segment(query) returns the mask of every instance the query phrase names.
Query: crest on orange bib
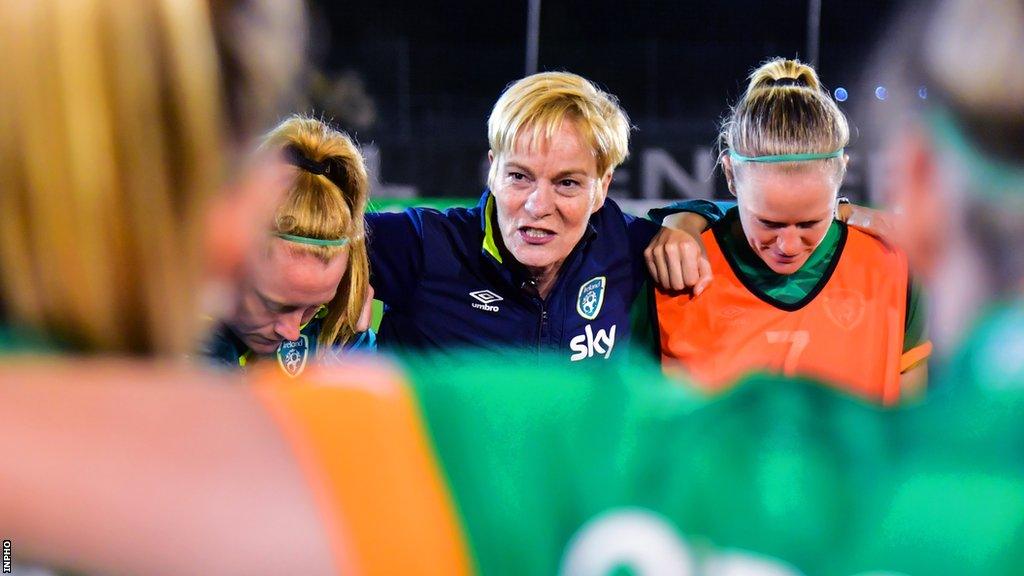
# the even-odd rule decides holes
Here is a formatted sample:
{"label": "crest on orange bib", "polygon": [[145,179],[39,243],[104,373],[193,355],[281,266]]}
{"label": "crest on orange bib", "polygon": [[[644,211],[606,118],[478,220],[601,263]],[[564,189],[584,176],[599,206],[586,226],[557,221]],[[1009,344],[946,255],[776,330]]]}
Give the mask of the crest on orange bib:
{"label": "crest on orange bib", "polygon": [[279,365],[286,374],[291,377],[296,377],[302,373],[307,363],[308,356],[310,351],[309,346],[309,337],[303,333],[297,341],[285,341],[279,347],[276,354]]}
{"label": "crest on orange bib", "polygon": [[824,298],[825,310],[829,318],[839,326],[847,330],[851,330],[857,326],[863,318],[865,310],[865,299],[862,293],[847,289],[837,289]]}

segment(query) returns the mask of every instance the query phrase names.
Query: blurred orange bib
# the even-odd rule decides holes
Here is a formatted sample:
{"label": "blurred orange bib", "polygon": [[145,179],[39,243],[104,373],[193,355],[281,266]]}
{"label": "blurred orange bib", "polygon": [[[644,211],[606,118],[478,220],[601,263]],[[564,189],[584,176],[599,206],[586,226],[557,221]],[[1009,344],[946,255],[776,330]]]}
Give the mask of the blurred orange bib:
{"label": "blurred orange bib", "polygon": [[899,383],[904,342],[908,283],[908,270],[905,257],[864,232],[845,226],[834,263],[811,292],[796,304],[784,304],[744,284],[710,229],[702,235],[715,279],[707,289],[696,299],[689,294],[671,295],[658,290],[656,297],[663,365],[668,370],[685,367],[698,386],[709,391],[724,390],[743,374],[755,370],[809,376],[831,382],[837,387],[885,404],[894,404],[899,398]]}

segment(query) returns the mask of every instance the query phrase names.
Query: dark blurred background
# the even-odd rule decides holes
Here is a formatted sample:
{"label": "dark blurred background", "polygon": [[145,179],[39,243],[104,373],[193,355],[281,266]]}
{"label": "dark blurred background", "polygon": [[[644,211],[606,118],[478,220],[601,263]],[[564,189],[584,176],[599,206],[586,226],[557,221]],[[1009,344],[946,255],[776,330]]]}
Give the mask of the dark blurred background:
{"label": "dark blurred background", "polygon": [[[635,126],[629,161],[617,171],[612,193],[616,198],[643,200],[720,196],[726,191],[720,176],[713,176],[713,149],[719,121],[744,88],[746,75],[762,61],[775,55],[814,61],[829,92],[845,87],[849,99],[839,104],[848,112],[876,95],[859,90],[860,70],[893,10],[892,2],[840,0],[693,2],[650,1],[629,3],[607,0],[540,0],[536,66],[539,71],[566,70],[584,75],[619,97]],[[482,190],[487,148],[485,118],[503,88],[527,72],[528,1],[484,2],[461,0],[417,2],[382,0],[357,5],[312,0],[312,57],[319,67],[311,79],[311,109],[355,135],[363,146],[376,181],[375,197],[423,197],[472,198]],[[858,146],[856,118],[851,118],[855,136],[849,151],[852,161],[844,192],[858,200],[867,200],[870,154]]]}

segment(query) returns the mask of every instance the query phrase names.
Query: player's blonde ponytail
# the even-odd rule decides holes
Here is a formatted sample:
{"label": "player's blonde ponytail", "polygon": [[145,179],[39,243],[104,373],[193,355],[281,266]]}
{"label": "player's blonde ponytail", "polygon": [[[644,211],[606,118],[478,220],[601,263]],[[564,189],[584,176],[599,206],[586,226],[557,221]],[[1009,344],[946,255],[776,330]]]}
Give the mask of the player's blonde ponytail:
{"label": "player's blonde ponytail", "polygon": [[295,183],[275,216],[275,234],[327,241],[344,240],[336,245],[320,245],[296,242],[293,248],[314,254],[325,262],[344,250],[349,250],[348,267],[334,299],[330,302],[319,338],[322,351],[331,345],[346,343],[354,337],[370,278],[363,217],[368,199],[369,183],[363,159],[358,149],[348,136],[315,118],[296,115],[284,120],[266,136],[263,147],[269,149],[279,149],[292,156],[292,163],[298,165]]}
{"label": "player's blonde ponytail", "polygon": [[845,117],[828,93],[824,91],[813,68],[798,61],[778,58],[764,63],[751,74],[747,89],[723,125],[720,134],[720,145],[723,153],[732,151],[746,157],[756,157],[832,153],[845,147],[849,141],[849,127]]}

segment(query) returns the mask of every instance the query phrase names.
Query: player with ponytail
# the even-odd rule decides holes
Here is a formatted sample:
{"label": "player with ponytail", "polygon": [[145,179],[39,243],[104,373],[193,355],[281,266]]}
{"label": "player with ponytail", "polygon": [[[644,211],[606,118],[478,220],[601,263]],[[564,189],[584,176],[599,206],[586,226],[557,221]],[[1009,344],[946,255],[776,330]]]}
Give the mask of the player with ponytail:
{"label": "player with ponytail", "polygon": [[931,348],[924,336],[916,291],[910,288],[905,257],[881,241],[836,219],[837,193],[846,171],[849,127],[844,114],[821,86],[814,69],[795,60],[773,59],[752,73],[747,89],[720,131],[721,163],[737,205],[703,235],[716,282],[701,295],[659,293],[657,298],[663,356],[666,366],[684,365],[704,387],[719,389],[749,370],[760,369],[816,377],[858,394],[888,404],[910,395],[924,384],[923,363]]}
{"label": "player with ponytail", "polygon": [[265,137],[262,149],[279,154],[295,169],[295,180],[276,212],[267,240],[249,255],[246,274],[232,310],[209,346],[208,355],[230,366],[244,367],[261,356],[275,355],[280,367],[292,377],[301,373],[309,360],[335,351],[339,347],[372,347],[373,337],[364,327],[369,275],[363,216],[370,187],[361,154],[349,137],[312,117],[293,116],[280,123]]}

